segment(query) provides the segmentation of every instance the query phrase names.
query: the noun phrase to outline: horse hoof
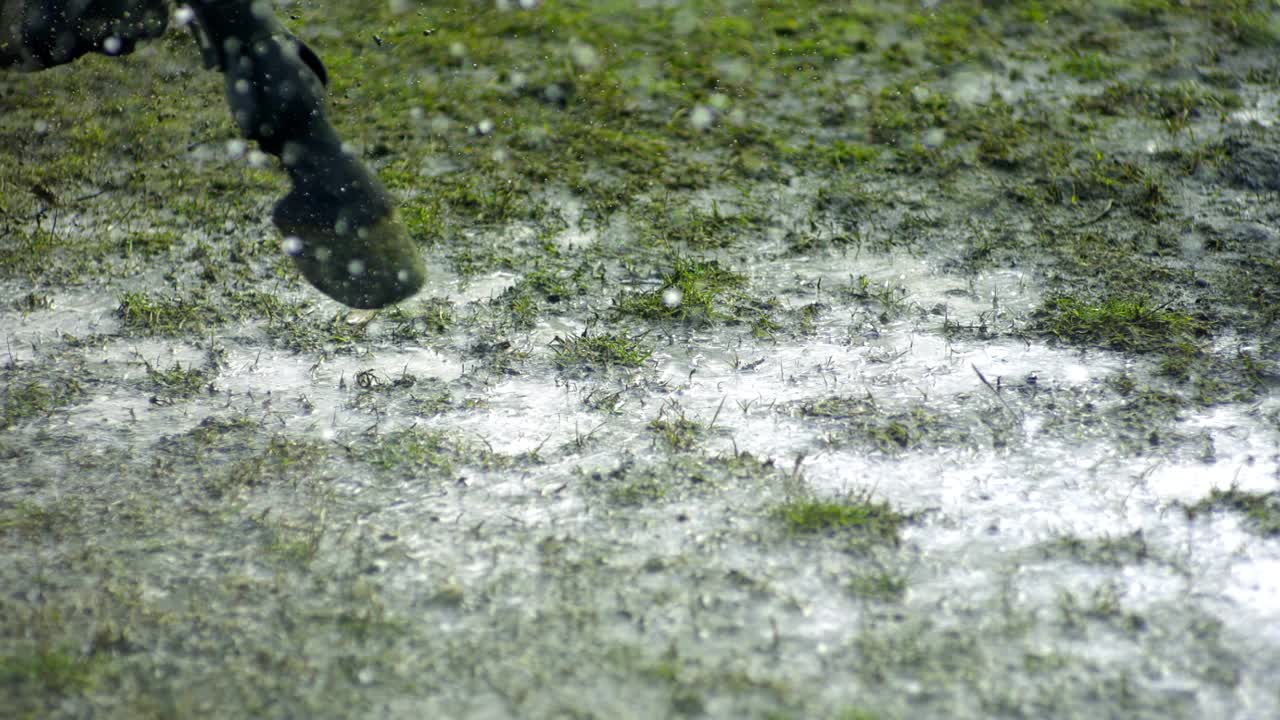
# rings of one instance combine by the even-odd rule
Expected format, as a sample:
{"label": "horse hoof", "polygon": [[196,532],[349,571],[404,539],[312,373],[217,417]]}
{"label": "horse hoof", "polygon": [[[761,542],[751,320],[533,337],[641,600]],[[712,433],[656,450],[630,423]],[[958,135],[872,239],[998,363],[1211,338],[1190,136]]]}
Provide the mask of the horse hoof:
{"label": "horse hoof", "polygon": [[425,282],[425,266],[416,248],[394,212],[370,222],[357,224],[341,217],[331,225],[308,223],[304,214],[299,223],[286,205],[291,194],[276,209],[276,223],[285,236],[284,247],[303,276],[320,291],[337,301],[354,308],[377,309],[403,301],[417,293]]}

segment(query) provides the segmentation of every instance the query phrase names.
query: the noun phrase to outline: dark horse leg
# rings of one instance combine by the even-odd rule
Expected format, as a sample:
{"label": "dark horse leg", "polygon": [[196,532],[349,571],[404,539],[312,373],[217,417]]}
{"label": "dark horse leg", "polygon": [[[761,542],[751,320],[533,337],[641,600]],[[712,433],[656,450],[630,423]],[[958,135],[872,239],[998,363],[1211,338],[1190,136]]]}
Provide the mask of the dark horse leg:
{"label": "dark horse leg", "polygon": [[132,52],[137,41],[158,36],[163,33],[167,24],[169,9],[167,0],[0,0],[0,66],[32,71],[70,62],[88,52],[100,52],[111,56]]}
{"label": "dark horse leg", "polygon": [[[274,208],[273,220],[284,236],[284,247],[304,276],[323,293],[354,308],[381,308],[416,294],[426,278],[423,262],[396,215],[392,199],[377,178],[345,147],[325,115],[326,71],[317,56],[286,29],[270,11],[270,3],[251,0],[185,0],[194,17],[193,29],[208,65],[224,73],[228,101],[237,126],[246,138],[257,141],[263,151],[279,157],[294,187]],[[131,50],[135,40],[163,32],[165,15],[154,21],[155,8],[167,9],[164,0],[0,0],[0,63],[33,70],[65,62],[90,51],[117,54]]]}

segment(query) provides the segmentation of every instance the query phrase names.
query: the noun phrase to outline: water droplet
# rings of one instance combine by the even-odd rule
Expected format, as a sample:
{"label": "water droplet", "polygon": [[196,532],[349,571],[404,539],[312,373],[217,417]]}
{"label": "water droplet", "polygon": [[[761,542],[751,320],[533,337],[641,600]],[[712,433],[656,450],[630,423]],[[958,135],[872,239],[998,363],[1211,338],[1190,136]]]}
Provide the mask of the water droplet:
{"label": "water droplet", "polygon": [[233,158],[240,158],[245,154],[248,148],[247,142],[242,139],[235,138],[227,141],[226,146],[227,153]]}
{"label": "water droplet", "polygon": [[540,0],[519,0],[519,4],[521,8],[525,10],[529,10],[537,8],[540,4]]}
{"label": "water droplet", "polygon": [[952,94],[957,102],[969,105],[984,104],[992,99],[993,85],[992,77],[988,74],[973,72],[962,72],[956,74],[951,80]]}
{"label": "water droplet", "polygon": [[331,249],[327,247],[318,247],[314,253],[316,260],[322,263],[326,262],[332,255]]}
{"label": "water droplet", "polygon": [[292,166],[296,164],[302,159],[302,155],[304,151],[303,146],[297,143],[289,142],[285,144],[281,154],[281,159],[284,165],[288,166]]}
{"label": "water droplet", "polygon": [[714,112],[711,107],[704,105],[697,105],[690,114],[689,121],[693,128],[700,131],[708,129],[714,121]]}
{"label": "water droplet", "polygon": [[590,70],[596,67],[600,61],[599,55],[595,49],[590,45],[586,43],[578,41],[571,42],[570,54],[574,63],[580,68],[586,70]]}
{"label": "water droplet", "polygon": [[251,88],[251,84],[247,79],[241,78],[234,83],[234,87],[235,91],[241,94],[248,94]]}
{"label": "water droplet", "polygon": [[389,9],[392,14],[402,14],[409,11],[411,9],[412,3],[408,0],[389,0]]}
{"label": "water droplet", "polygon": [[682,303],[683,297],[683,293],[681,289],[676,287],[668,287],[662,291],[662,301],[663,305],[669,308],[673,308],[677,307]]}
{"label": "water droplet", "polygon": [[354,277],[357,277],[363,274],[366,268],[365,261],[358,259],[352,259],[347,266],[347,270],[350,275]]}
{"label": "water droplet", "polygon": [[47,133],[49,129],[49,123],[43,120],[36,120],[33,124],[33,129],[36,134],[43,135]]}
{"label": "water droplet", "polygon": [[109,36],[103,42],[103,50],[109,55],[116,55],[121,51],[123,44],[120,38],[113,36]]}
{"label": "water droplet", "polygon": [[398,281],[403,283],[408,282],[410,278],[410,274],[408,270],[402,269],[398,271],[396,276]]}
{"label": "water droplet", "polygon": [[336,235],[341,236],[345,235],[351,230],[349,222],[345,219],[338,219],[334,225],[334,231]]}
{"label": "water droplet", "polygon": [[282,241],[281,245],[284,252],[290,256],[296,256],[302,252],[304,245],[302,239],[296,236],[287,236]]}
{"label": "water droplet", "polygon": [[486,118],[479,122],[476,127],[476,132],[481,135],[487,135],[493,132],[495,126],[493,121]]}
{"label": "water droplet", "polygon": [[922,143],[926,148],[935,149],[942,146],[946,138],[946,133],[944,129],[940,128],[933,128],[928,130],[923,134]]}
{"label": "water droplet", "polygon": [[423,121],[425,117],[425,111],[420,107],[414,107],[409,110],[410,119],[415,123],[419,123]]}
{"label": "water droplet", "polygon": [[268,155],[260,150],[254,149],[248,153],[247,161],[250,166],[256,168],[263,168],[267,166],[269,159]]}
{"label": "water droplet", "polygon": [[349,142],[342,142],[340,148],[341,152],[347,155],[356,155],[356,147]]}
{"label": "water droplet", "polygon": [[195,17],[194,11],[189,6],[182,6],[177,8],[174,14],[174,19],[177,26],[182,27],[191,23]]}
{"label": "water droplet", "polygon": [[453,42],[449,48],[449,53],[451,57],[459,60],[465,57],[467,53],[466,46],[460,42]]}

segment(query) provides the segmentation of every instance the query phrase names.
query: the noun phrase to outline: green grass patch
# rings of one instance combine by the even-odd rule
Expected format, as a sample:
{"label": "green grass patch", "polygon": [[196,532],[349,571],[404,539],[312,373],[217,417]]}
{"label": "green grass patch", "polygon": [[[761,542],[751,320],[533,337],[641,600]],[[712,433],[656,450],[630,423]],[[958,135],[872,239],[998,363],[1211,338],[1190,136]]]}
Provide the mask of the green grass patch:
{"label": "green grass patch", "polygon": [[0,404],[0,430],[6,429],[33,418],[47,415],[58,408],[74,404],[85,392],[79,383],[74,378],[52,383],[34,381],[24,382],[18,378],[10,378],[5,386]]}
{"label": "green grass patch", "polygon": [[1280,492],[1273,491],[1264,493],[1243,491],[1235,487],[1225,490],[1215,489],[1205,498],[1195,504],[1185,508],[1187,515],[1193,518],[1203,513],[1226,510],[1243,514],[1246,519],[1245,525],[1253,532],[1265,537],[1280,537]]}
{"label": "green grass patch", "polygon": [[1113,77],[1119,65],[1102,53],[1094,52],[1075,52],[1065,59],[1056,64],[1055,69],[1084,81],[1099,81]]}
{"label": "green grass patch", "polygon": [[69,649],[43,648],[24,653],[0,656],[0,687],[38,687],[48,694],[60,696],[88,689],[92,685],[93,659],[78,654]]}
{"label": "green grass patch", "polygon": [[1239,96],[1229,91],[1214,91],[1193,83],[1162,87],[1143,84],[1121,82],[1108,85],[1100,94],[1077,98],[1074,104],[1075,109],[1080,112],[1119,116],[1143,115],[1165,121],[1171,129],[1182,129],[1189,120],[1207,112],[1219,113],[1240,107],[1242,102]]}
{"label": "green grass patch", "polygon": [[1033,314],[1033,329],[1043,335],[1067,344],[1098,347],[1136,353],[1172,353],[1180,355],[1197,353],[1195,339],[1207,334],[1208,329],[1203,322],[1190,315],[1156,303],[1145,297],[1120,297],[1091,302],[1069,295],[1047,297]]}
{"label": "green grass patch", "polygon": [[809,498],[788,501],[775,510],[775,514],[787,530],[796,534],[838,534],[853,535],[876,544],[897,545],[900,540],[900,530],[909,518],[893,509],[887,502],[872,501],[869,490],[850,495],[840,500],[828,501]]}
{"label": "green grass patch", "polygon": [[575,368],[587,371],[604,370],[616,366],[634,368],[643,365],[652,355],[652,349],[643,343],[643,335],[634,336],[612,333],[591,335],[586,330],[579,336],[555,337],[550,344],[553,354],[552,363],[561,370]]}
{"label": "green grass patch", "polygon": [[147,376],[157,395],[153,401],[160,397],[168,401],[192,398],[201,391],[209,388],[215,373],[211,369],[184,367],[180,363],[176,363],[167,369],[158,369],[147,362],[146,367]]}
{"label": "green grass patch", "polygon": [[670,449],[680,451],[688,451],[696,449],[704,437],[712,431],[724,403],[708,423],[696,418],[688,416],[683,409],[674,403],[667,403],[660,411],[657,417],[650,421],[648,425],[649,430]]}
{"label": "green grass patch", "polygon": [[224,323],[229,319],[226,312],[204,299],[173,296],[157,296],[147,292],[131,292],[121,294],[117,314],[126,330],[148,335],[177,335],[201,332]]}
{"label": "green grass patch", "polygon": [[643,292],[624,292],[615,297],[614,304],[617,313],[649,320],[670,320],[698,324],[735,319],[730,309],[732,301],[738,298],[738,291],[746,285],[745,276],[722,266],[718,261],[680,256],[674,259],[671,269],[663,274],[660,288]]}

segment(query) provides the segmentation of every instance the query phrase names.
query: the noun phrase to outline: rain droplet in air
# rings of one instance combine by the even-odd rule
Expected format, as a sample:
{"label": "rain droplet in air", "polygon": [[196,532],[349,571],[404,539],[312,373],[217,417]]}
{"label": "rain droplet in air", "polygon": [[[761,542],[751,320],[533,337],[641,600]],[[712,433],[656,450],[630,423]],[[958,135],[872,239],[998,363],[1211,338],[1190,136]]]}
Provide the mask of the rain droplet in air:
{"label": "rain droplet in air", "polygon": [[302,158],[303,148],[300,144],[289,142],[284,145],[281,155],[281,160],[285,166],[292,166],[299,162]]}
{"label": "rain droplet in air", "polygon": [[495,126],[493,121],[486,118],[479,122],[476,127],[476,132],[481,135],[487,135],[493,132]]}
{"label": "rain droplet in air", "polygon": [[683,300],[683,293],[681,289],[676,287],[669,287],[663,290],[661,298],[663,305],[669,308],[674,308],[679,306]]}
{"label": "rain droplet in air", "polygon": [[389,0],[389,9],[392,14],[402,14],[409,11],[411,8],[411,2],[408,0]]}
{"label": "rain droplet in air", "polygon": [[348,273],[352,276],[359,276],[364,273],[366,266],[364,261],[359,259],[353,259],[348,263],[347,268]]}
{"label": "rain droplet in air", "polygon": [[294,256],[298,255],[302,252],[304,245],[302,239],[296,236],[287,236],[281,241],[282,248],[285,253],[290,256]]}
{"label": "rain droplet in air", "polygon": [[109,55],[116,55],[121,51],[123,44],[120,38],[113,36],[109,36],[103,42],[103,50]]}
{"label": "rain droplet in air", "polygon": [[935,149],[942,146],[946,138],[946,133],[944,129],[940,128],[933,128],[928,130],[923,134],[922,143],[926,148]]}
{"label": "rain droplet in air", "polygon": [[951,82],[953,98],[959,103],[969,105],[978,105],[988,103],[991,99],[993,90],[991,76],[982,73],[972,72],[962,72],[954,76]]}
{"label": "rain droplet in air", "polygon": [[180,6],[174,13],[174,19],[177,26],[182,27],[191,23],[194,19],[195,15],[193,10],[187,6]]}
{"label": "rain droplet in air", "polygon": [[694,108],[689,117],[689,122],[693,128],[700,131],[708,129],[712,124],[714,120],[714,113],[711,107],[704,105],[699,105]]}
{"label": "rain droplet in air", "polygon": [[586,70],[594,69],[599,63],[599,55],[592,45],[578,41],[571,43],[570,53],[574,64],[580,68]]}
{"label": "rain droplet in air", "polygon": [[227,141],[226,146],[227,153],[233,158],[240,158],[245,154],[248,148],[247,142],[242,139],[232,139]]}
{"label": "rain droplet in air", "polygon": [[256,168],[262,168],[267,166],[270,157],[264,152],[255,148],[247,154],[247,161],[250,166]]}

